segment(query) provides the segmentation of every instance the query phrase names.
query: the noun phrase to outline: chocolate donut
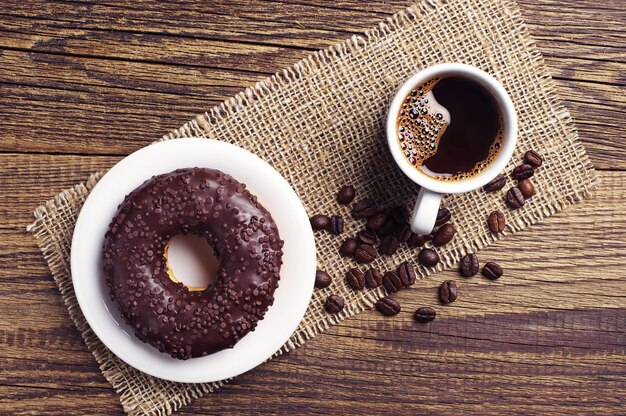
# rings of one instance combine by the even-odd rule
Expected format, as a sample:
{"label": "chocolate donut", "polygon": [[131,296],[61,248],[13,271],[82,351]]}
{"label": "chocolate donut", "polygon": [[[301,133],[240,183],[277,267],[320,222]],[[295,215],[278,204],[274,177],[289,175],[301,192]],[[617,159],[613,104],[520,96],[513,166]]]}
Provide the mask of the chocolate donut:
{"label": "chocolate donut", "polygon": [[[280,275],[283,243],[271,215],[241,183],[221,171],[203,168],[187,168],[152,177],[125,197],[111,223],[105,238],[103,253],[103,266],[111,299],[116,302],[123,318],[133,329],[138,338],[175,358],[182,359],[204,356],[233,346],[244,336],[255,328],[273,302]],[[170,239],[177,235],[190,233],[205,239],[213,248],[220,263],[216,282],[202,291],[191,291],[185,286],[170,279],[164,251]]]}

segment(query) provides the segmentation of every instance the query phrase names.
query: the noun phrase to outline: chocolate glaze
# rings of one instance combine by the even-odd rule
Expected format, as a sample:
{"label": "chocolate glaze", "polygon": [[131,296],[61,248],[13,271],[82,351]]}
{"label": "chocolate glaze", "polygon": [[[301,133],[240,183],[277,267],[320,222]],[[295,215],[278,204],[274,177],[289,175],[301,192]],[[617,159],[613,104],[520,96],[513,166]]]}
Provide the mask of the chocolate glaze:
{"label": "chocolate glaze", "polygon": [[[202,168],[186,168],[153,177],[131,192],[120,205],[105,237],[103,253],[103,265],[111,299],[116,302],[124,319],[134,330],[137,337],[173,357],[181,359],[204,356],[235,345],[241,338],[254,329],[272,303],[274,291],[278,285],[283,244],[271,215],[242,184],[221,171]],[[190,291],[181,283],[175,283],[168,276],[164,249],[169,240],[176,235],[192,233],[206,239],[214,249],[220,263],[216,282],[203,291]]]}

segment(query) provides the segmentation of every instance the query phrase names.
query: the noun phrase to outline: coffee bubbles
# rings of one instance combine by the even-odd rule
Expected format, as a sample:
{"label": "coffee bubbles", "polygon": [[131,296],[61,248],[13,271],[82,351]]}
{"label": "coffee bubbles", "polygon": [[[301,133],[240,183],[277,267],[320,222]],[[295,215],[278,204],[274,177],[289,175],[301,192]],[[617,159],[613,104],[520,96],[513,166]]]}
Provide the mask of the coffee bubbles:
{"label": "coffee bubbles", "polygon": [[504,139],[503,120],[496,100],[487,89],[477,82],[463,77],[451,76],[432,78],[417,85],[405,98],[399,111],[396,129],[398,144],[406,160],[423,173],[438,180],[453,181],[468,179],[482,172],[496,159]]}

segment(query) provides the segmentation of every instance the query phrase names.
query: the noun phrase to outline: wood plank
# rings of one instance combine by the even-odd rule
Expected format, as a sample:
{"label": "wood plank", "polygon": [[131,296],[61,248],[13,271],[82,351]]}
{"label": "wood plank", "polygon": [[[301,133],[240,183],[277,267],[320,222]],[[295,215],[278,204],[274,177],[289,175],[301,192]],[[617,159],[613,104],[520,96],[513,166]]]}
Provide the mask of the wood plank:
{"label": "wood plank", "polygon": [[[146,33],[137,28],[119,28],[112,30],[107,27],[94,29],[78,28],[76,23],[65,25],[51,17],[21,18],[5,14],[0,24],[0,48],[11,50],[26,50],[32,52],[41,52],[64,56],[69,55],[170,65],[197,66],[215,68],[231,68],[234,61],[238,63],[237,69],[241,71],[258,72],[259,67],[263,68],[272,65],[288,66],[294,61],[289,59],[289,48],[241,41],[237,42],[233,48],[233,42],[181,34]],[[301,53],[302,48],[298,48],[296,53]]]}
{"label": "wood plank", "polygon": [[[43,8],[29,2],[20,2],[5,11],[0,23],[0,47],[18,49],[0,51],[0,81],[6,94],[0,114],[9,127],[0,137],[0,151],[20,150],[37,152],[58,151],[73,153],[127,154],[249,85],[307,55],[311,50],[331,44],[347,36],[343,29],[358,32],[370,27],[385,15],[402,7],[401,0],[381,8],[349,1],[332,6],[300,1],[292,3],[259,3],[254,11],[244,2],[215,2],[208,11],[201,3],[189,3],[175,14],[169,5],[157,2],[148,6],[130,4],[81,4],[73,8],[61,3],[55,8]],[[626,19],[617,2],[609,2],[601,8],[582,8],[581,3],[528,1],[523,3],[527,18],[551,69],[555,74],[560,91],[577,122],[595,164],[601,168],[626,168],[626,146],[620,138],[625,126],[623,89],[626,69],[622,28]]]}
{"label": "wood plank", "polygon": [[[91,353],[77,359],[66,353],[62,354],[64,359],[58,356],[54,347],[50,346],[47,354],[40,352],[37,358],[27,358],[23,357],[15,358],[3,355],[0,366],[2,373],[0,377],[0,385],[9,386],[27,386],[55,390],[79,391],[86,388],[92,391],[106,391],[111,390],[111,386],[99,371],[98,366]],[[43,332],[39,337],[46,336]],[[51,359],[47,356],[55,356]],[[87,348],[83,346],[84,351]]]}
{"label": "wood plank", "polygon": [[[478,253],[482,261],[498,260],[507,274],[495,283],[482,278],[462,279],[452,270],[421,281],[413,288],[396,295],[404,309],[398,317],[384,318],[373,310],[341,323],[294,352],[262,365],[214,394],[194,402],[182,414],[225,414],[236,408],[245,413],[263,413],[269,409],[277,413],[427,413],[432,414],[502,412],[514,407],[519,414],[540,413],[549,405],[552,414],[593,413],[620,413],[626,402],[626,361],[626,277],[620,271],[626,267],[626,215],[624,207],[626,172],[601,172],[601,186],[594,197],[521,233],[511,236]],[[0,207],[0,216],[13,219],[11,224],[0,227],[0,287],[0,346],[0,409],[21,415],[30,412],[85,412],[85,401],[78,397],[79,390],[91,401],[103,405],[103,415],[121,412],[114,392],[110,390],[70,320],[32,238],[24,234],[24,226],[31,220],[29,207],[84,177],[88,172],[113,164],[119,157],[0,154],[0,194],[15,196]],[[460,289],[459,300],[448,306],[437,305],[436,288],[443,279],[456,279]],[[410,314],[421,305],[433,305],[440,315],[432,324],[416,325]]]}
{"label": "wood plank", "polygon": [[[26,85],[4,85],[3,89],[6,99],[0,106],[0,111],[6,116],[4,125],[10,133],[4,136],[4,152],[12,152],[16,149],[21,152],[42,152],[55,153],[55,146],[63,153],[127,154],[162,137],[161,131],[174,128],[189,120],[192,113],[196,107],[209,108],[215,103],[202,98],[166,96],[157,103],[148,104],[144,98],[146,94],[140,91],[109,90],[100,95],[93,95],[88,92],[66,88],[57,89],[48,87],[36,88]],[[107,142],[115,146],[107,148]],[[60,143],[67,143],[62,147],[58,147]],[[150,101],[155,100],[152,94]],[[171,105],[175,102],[181,105]]]}
{"label": "wood plank", "polygon": [[58,415],[62,416],[73,415],[123,415],[121,407],[113,390],[91,389],[84,387],[80,390],[60,389],[51,389],[34,386],[23,385],[9,386],[0,385],[0,409],[4,414],[17,415]]}
{"label": "wood plank", "polygon": [[[20,28],[28,27],[28,19],[44,23],[52,21],[52,27],[69,29],[80,28],[104,31],[118,31],[129,34],[134,33],[173,34],[178,36],[207,39],[294,46],[300,48],[317,49],[325,47],[354,33],[363,32],[403,6],[383,11],[371,9],[366,11],[329,7],[321,3],[311,6],[299,4],[263,1],[251,6],[248,1],[211,1],[210,7],[203,1],[188,1],[184,5],[154,1],[148,1],[137,4],[133,2],[81,2],[70,8],[63,2],[56,2],[59,8],[43,8],[32,2],[16,5],[2,12],[5,16],[13,18]],[[404,5],[411,4],[405,0]]]}
{"label": "wood plank", "polygon": [[[472,336],[474,328],[466,321],[455,318],[448,336],[433,335],[432,328],[414,336],[405,334],[404,341],[380,339],[373,342],[344,336],[342,324],[328,336],[314,340],[300,351],[281,358],[237,379],[214,397],[199,400],[186,409],[190,414],[197,412],[211,414],[232,409],[232,402],[242,395],[249,401],[246,411],[261,412],[268,407],[281,414],[295,408],[308,414],[341,413],[394,414],[465,414],[504,413],[514,407],[514,414],[540,413],[548,404],[551,414],[576,414],[603,411],[618,413],[624,399],[620,386],[623,382],[624,365],[618,352],[604,352],[597,355],[587,352],[547,350],[541,346],[533,344],[533,337],[528,341],[529,349],[511,348],[506,335],[515,331],[505,329],[499,339],[477,340]],[[374,321],[363,332],[379,332],[381,327],[390,329],[390,333],[398,334],[407,326],[416,326],[404,318],[405,325],[397,323],[397,319],[386,320],[373,313],[361,316],[372,316]],[[536,333],[544,329],[546,321],[523,314],[524,325],[537,326]],[[555,312],[554,317],[567,323],[580,319],[575,312],[568,317],[562,312]],[[279,375],[290,371],[289,383]],[[284,393],[277,397],[271,394],[277,389]],[[276,374],[271,369],[283,365],[281,369]],[[585,314],[591,323],[598,319]],[[519,319],[512,325],[520,326]]]}
{"label": "wood plank", "polygon": [[[0,118],[3,128],[0,137],[0,216],[6,219],[0,227],[0,393],[0,414],[123,414],[116,394],[108,385],[72,323],[33,239],[24,232],[34,206],[99,169],[106,169],[121,158],[198,113],[313,51],[361,32],[410,3],[404,0],[388,0],[382,3],[345,0],[330,3],[313,0],[207,2],[192,0],[174,5],[163,2],[112,2],[40,1],[0,2]],[[388,319],[371,310],[335,326],[297,350],[267,363],[237,379],[217,393],[196,401],[179,414],[267,413],[294,414],[453,414],[626,414],[626,276],[626,215],[624,208],[626,172],[601,172],[601,186],[593,198],[478,253],[482,261],[497,259],[507,272],[499,282],[460,278],[449,270],[396,295],[404,308],[400,315]],[[608,169],[626,169],[626,145],[622,139],[626,121],[623,91],[626,80],[626,10],[620,0],[521,0],[524,15],[597,167]],[[448,306],[438,306],[435,293],[439,282],[452,277],[460,284],[460,300]],[[419,326],[411,320],[411,312],[420,305],[435,305],[439,315],[433,323]],[[55,155],[21,154],[15,152],[51,152]],[[75,156],[70,153],[111,155],[107,156]]]}
{"label": "wood plank", "polygon": [[[62,151],[72,153],[104,153],[127,154],[157,139],[161,133],[181,125],[202,109],[207,109],[248,86],[244,79],[262,80],[265,74],[250,75],[197,67],[193,72],[189,68],[169,67],[160,70],[160,65],[120,61],[94,60],[87,58],[44,55],[6,50],[0,57],[0,79],[11,77],[11,83],[3,85],[4,100],[0,104],[0,114],[3,114],[6,133],[0,136],[0,150],[7,151],[15,150],[40,152],[57,150],[59,142],[63,142]],[[578,79],[563,78],[557,73],[558,89],[576,120],[583,140],[587,146],[594,162],[600,168],[626,168],[626,143],[618,139],[626,122],[622,86],[589,81],[582,77]],[[609,71],[604,68],[602,72],[619,78],[619,70]],[[44,76],[32,67],[46,67]],[[208,80],[219,78],[216,85]]]}

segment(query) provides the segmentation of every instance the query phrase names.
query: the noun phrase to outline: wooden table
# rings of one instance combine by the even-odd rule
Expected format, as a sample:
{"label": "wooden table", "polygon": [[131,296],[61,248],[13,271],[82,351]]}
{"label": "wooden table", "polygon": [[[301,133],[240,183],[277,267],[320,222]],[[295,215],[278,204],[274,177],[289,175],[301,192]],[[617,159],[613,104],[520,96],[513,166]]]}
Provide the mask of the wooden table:
{"label": "wooden table", "polygon": [[[626,14],[623,0],[522,0],[523,13],[552,73],[602,181],[593,198],[480,252],[481,259],[499,258],[508,275],[496,284],[477,278],[461,282],[459,301],[447,307],[438,307],[441,316],[430,325],[416,325],[410,315],[418,305],[435,304],[435,287],[445,278],[456,278],[456,271],[444,272],[397,296],[405,311],[391,319],[370,311],[337,325],[298,350],[263,365],[184,409],[180,414],[246,413],[425,414],[549,413],[554,414],[626,414],[626,142],[623,136],[626,128]],[[121,414],[121,406],[71,322],[41,254],[25,230],[35,206],[98,169],[105,168],[219,102],[318,49],[357,34],[407,5],[408,1],[313,0],[181,2],[177,6],[158,2],[122,2],[3,0],[0,9],[0,229],[0,414]]]}

